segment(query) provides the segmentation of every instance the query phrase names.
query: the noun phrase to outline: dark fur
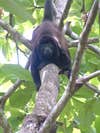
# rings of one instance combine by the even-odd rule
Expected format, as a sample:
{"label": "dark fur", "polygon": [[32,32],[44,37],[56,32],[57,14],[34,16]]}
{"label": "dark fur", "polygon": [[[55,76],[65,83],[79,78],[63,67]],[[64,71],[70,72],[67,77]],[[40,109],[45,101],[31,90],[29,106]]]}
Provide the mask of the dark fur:
{"label": "dark fur", "polygon": [[[63,34],[59,28],[53,22],[49,20],[50,21],[45,20],[47,21],[43,21],[41,25],[37,27],[35,31],[33,32],[32,41],[32,47],[33,47],[32,51],[31,66],[31,70],[32,76],[36,85],[37,89],[38,90],[41,84],[40,76],[39,71],[46,65],[52,63],[56,65],[61,69],[60,73],[64,73],[64,71],[69,71],[68,78],[70,74],[70,65],[71,65],[69,53],[67,46],[67,42]],[[51,0],[47,0],[49,1]]]}

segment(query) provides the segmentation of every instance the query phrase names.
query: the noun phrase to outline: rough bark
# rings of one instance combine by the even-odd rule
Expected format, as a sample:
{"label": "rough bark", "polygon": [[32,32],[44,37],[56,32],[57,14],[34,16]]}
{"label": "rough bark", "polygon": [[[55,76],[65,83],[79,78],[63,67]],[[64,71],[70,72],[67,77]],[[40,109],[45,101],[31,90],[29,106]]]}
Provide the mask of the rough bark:
{"label": "rough bark", "polygon": [[[59,71],[58,66],[57,68],[54,64],[50,64],[48,65],[41,70],[41,82],[42,80],[41,86],[37,95],[36,100],[35,109],[34,107],[33,113],[27,116],[26,117],[24,120],[21,130],[17,133],[37,133],[39,129],[42,125],[45,120],[48,116],[51,111],[55,105],[57,100],[59,84],[58,79],[58,73]],[[56,131],[56,125],[54,121],[51,126],[48,124],[47,132],[46,130],[45,133],[55,133]]]}

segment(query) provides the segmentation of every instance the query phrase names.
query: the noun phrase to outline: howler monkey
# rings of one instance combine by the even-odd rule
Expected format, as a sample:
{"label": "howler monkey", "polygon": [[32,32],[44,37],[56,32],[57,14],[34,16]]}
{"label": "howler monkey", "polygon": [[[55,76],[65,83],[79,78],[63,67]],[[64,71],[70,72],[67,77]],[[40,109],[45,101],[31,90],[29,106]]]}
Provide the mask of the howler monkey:
{"label": "howler monkey", "polygon": [[39,71],[46,65],[52,63],[56,65],[60,68],[60,74],[65,72],[66,70],[68,73],[68,78],[70,75],[70,64],[71,64],[69,52],[67,47],[67,43],[66,39],[65,39],[63,34],[58,26],[54,24],[54,20],[55,10],[54,11],[52,0],[47,0],[45,4],[45,8],[43,22],[37,27],[33,33],[32,38],[32,49],[31,66],[31,70],[32,76],[36,85],[38,91],[41,84],[40,76]]}

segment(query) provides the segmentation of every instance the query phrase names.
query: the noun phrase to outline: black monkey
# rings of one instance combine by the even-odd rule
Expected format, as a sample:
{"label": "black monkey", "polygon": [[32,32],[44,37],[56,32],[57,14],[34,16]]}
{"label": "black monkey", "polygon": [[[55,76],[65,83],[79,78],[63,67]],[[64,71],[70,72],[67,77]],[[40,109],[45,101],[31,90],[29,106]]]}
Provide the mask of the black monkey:
{"label": "black monkey", "polygon": [[65,39],[63,34],[58,26],[53,23],[54,20],[55,10],[54,11],[52,0],[47,0],[45,6],[44,16],[42,24],[39,25],[33,33],[32,38],[32,49],[31,66],[31,70],[32,76],[36,85],[37,89],[38,90],[39,90],[41,83],[39,71],[46,65],[52,63],[56,65],[60,68],[61,71],[59,72],[60,74],[65,72],[66,70],[68,73],[68,77],[70,76],[70,72],[71,64],[69,52],[67,47],[67,43],[66,39]]}

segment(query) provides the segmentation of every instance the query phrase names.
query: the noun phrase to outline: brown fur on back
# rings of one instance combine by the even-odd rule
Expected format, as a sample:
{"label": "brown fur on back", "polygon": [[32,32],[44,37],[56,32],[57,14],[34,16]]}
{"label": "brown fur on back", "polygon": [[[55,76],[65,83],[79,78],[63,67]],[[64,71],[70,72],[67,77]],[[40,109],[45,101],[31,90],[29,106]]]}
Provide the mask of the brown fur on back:
{"label": "brown fur on back", "polygon": [[47,35],[48,37],[48,35],[56,39],[57,39],[58,42],[61,48],[64,48],[62,49],[67,50],[67,42],[64,37],[64,35],[58,26],[56,26],[53,22],[47,21],[45,21],[37,27],[33,33],[32,40],[32,44],[33,50],[39,41],[41,37],[42,39],[42,35],[43,36]]}

